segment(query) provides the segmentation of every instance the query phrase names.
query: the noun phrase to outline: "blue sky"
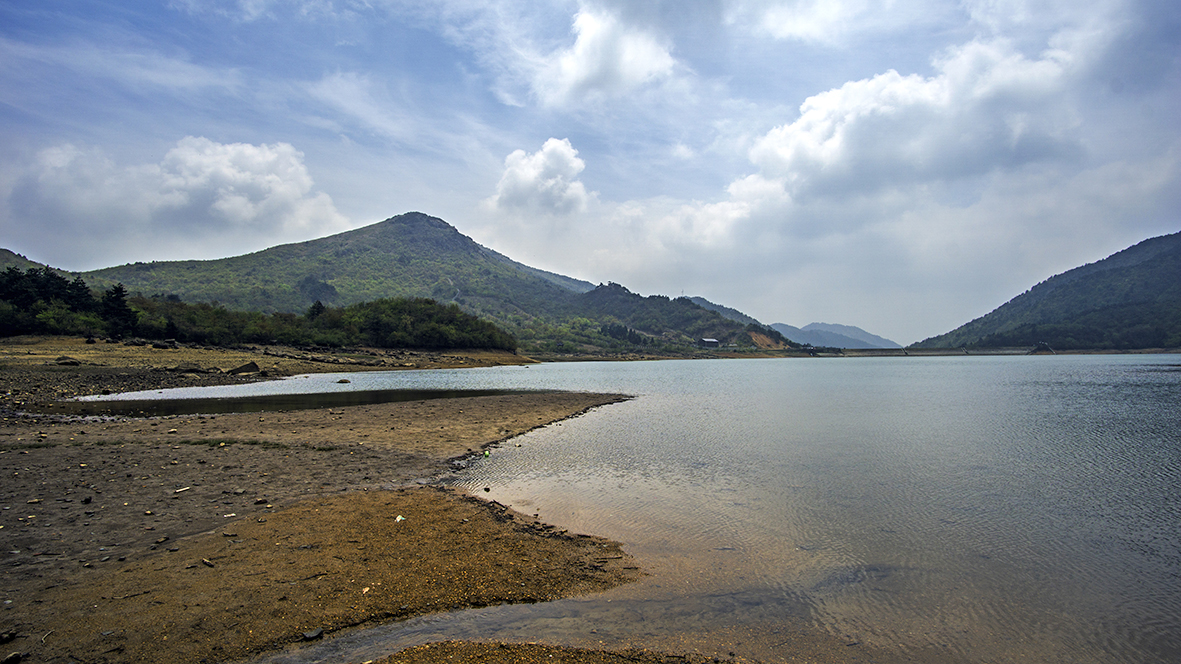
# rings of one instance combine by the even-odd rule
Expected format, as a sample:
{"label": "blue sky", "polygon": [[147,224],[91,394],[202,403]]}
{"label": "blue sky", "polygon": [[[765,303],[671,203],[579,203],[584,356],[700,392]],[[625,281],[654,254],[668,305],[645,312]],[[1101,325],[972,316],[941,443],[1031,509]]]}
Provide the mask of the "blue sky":
{"label": "blue sky", "polygon": [[1173,1],[966,0],[962,2],[845,0],[621,1],[180,0],[152,3],[46,1],[0,3],[0,246],[61,268],[83,270],[135,261],[223,257],[332,234],[414,210],[441,217],[475,240],[524,263],[595,282],[615,281],[643,294],[700,295],[771,323],[844,322],[907,343],[956,328],[1055,273],[1098,259],[1148,237],[1181,230],[1181,8]]}

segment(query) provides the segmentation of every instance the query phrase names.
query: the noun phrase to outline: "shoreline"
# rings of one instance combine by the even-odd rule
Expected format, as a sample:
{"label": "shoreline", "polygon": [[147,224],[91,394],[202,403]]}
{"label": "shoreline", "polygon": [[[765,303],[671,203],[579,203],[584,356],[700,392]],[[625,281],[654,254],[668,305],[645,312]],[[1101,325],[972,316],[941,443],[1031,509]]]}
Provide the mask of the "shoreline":
{"label": "shoreline", "polygon": [[[58,414],[17,415],[12,408],[105,389],[149,389],[256,381],[282,372],[309,373],[297,360],[280,359],[269,376],[228,374],[224,367],[252,356],[243,350],[148,349],[56,339],[23,339],[0,345],[0,471],[10,478],[0,490],[0,533],[7,538],[0,617],[0,647],[34,660],[104,662],[243,661],[347,630],[443,611],[503,603],[544,601],[609,589],[644,575],[618,542],[565,532],[481,497],[432,486],[433,481],[521,433],[630,398],[620,395],[558,392],[487,396],[281,412],[131,418],[83,418]],[[729,642],[672,645],[676,654],[623,647],[588,649],[533,643],[500,643],[492,633],[488,641],[442,642],[408,648],[379,662],[642,662],[752,662],[728,652]],[[815,662],[865,661],[868,651],[801,627],[783,655]],[[463,367],[532,361],[528,358],[455,354],[434,359]],[[349,371],[337,362],[317,362],[320,371]],[[879,652],[875,661],[913,661]]]}
{"label": "shoreline", "polygon": [[[157,387],[161,378],[176,386],[244,379],[226,374],[165,371],[122,349],[86,348],[80,340],[27,340],[0,346],[0,372],[6,408],[0,426],[0,470],[7,478],[0,495],[0,532],[6,539],[0,623],[0,647],[34,661],[235,661],[345,629],[443,611],[505,603],[537,602],[602,590],[634,580],[643,574],[617,542],[569,533],[495,503],[431,484],[474,456],[524,432],[629,398],[621,395],[574,393],[515,394],[298,411],[159,418],[89,418],[15,413],[13,408],[62,396],[122,386]],[[244,358],[232,353],[185,350],[186,362],[231,364]],[[505,363],[512,358],[452,356],[450,364]],[[55,360],[64,354],[82,362],[64,365]],[[319,363],[335,372],[352,365]],[[304,366],[279,367],[300,374]]]}

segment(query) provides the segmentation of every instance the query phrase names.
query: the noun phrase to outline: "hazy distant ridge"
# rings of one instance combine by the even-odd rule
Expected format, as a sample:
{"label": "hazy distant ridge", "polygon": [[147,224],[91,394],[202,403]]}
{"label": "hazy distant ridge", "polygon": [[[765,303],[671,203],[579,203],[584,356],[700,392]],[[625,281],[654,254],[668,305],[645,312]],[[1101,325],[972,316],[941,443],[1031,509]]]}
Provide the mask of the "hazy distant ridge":
{"label": "hazy distant ridge", "polygon": [[821,323],[811,323],[801,328],[782,323],[774,323],[769,326],[794,342],[820,347],[827,347],[857,349],[892,348],[902,347],[894,341],[870,333],[858,327],[845,325]]}
{"label": "hazy distant ridge", "polygon": [[[800,329],[805,332],[821,332],[835,334],[865,343],[867,348],[902,348],[900,344],[891,340],[868,332],[856,326],[813,322]],[[858,346],[844,346],[848,348],[855,348]]]}

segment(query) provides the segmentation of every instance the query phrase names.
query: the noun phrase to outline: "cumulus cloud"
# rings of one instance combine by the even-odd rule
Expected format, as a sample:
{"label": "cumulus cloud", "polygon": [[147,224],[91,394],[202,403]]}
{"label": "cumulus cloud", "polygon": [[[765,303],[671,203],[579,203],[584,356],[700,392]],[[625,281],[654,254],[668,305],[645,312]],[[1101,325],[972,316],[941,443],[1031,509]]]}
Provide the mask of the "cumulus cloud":
{"label": "cumulus cloud", "polygon": [[239,254],[285,240],[344,229],[348,221],[338,213],[327,194],[313,191],[314,183],[303,162],[303,154],[289,144],[254,145],[241,143],[225,144],[190,136],[179,141],[159,163],[120,166],[97,149],[87,150],[68,144],[42,150],[24,176],[17,181],[7,201],[10,212],[4,232],[7,237],[52,246],[42,235],[66,233],[84,240],[58,245],[43,260],[73,269],[93,268],[135,258],[199,258]]}
{"label": "cumulus cloud", "polygon": [[546,60],[552,64],[542,67],[535,77],[533,85],[536,95],[546,104],[559,106],[588,98],[620,96],[644,85],[671,75],[676,64],[669,47],[651,34],[637,27],[626,24],[613,14],[585,9],[575,16],[572,28],[578,37],[571,47],[550,55]]}
{"label": "cumulus cloud", "polygon": [[1079,122],[1065,94],[1070,73],[1069,57],[1053,50],[1036,59],[1026,58],[1001,40],[971,42],[955,49],[936,62],[937,76],[902,75],[893,70],[809,97],[801,106],[797,120],[774,128],[759,139],[750,152],[751,161],[768,177],[779,179],[793,196],[869,193],[885,185],[903,186],[919,182],[952,180],[1039,161],[1078,157],[1083,149],[1072,131]]}
{"label": "cumulus cloud", "polygon": [[497,193],[485,202],[492,208],[501,211],[510,211],[549,215],[567,215],[585,210],[593,195],[588,193],[577,177],[585,169],[585,164],[568,139],[549,138],[537,152],[529,154],[522,150],[513,151],[505,160],[505,170],[497,186]]}
{"label": "cumulus cloud", "polygon": [[526,106],[534,102],[553,109],[571,109],[585,103],[626,99],[629,94],[676,79],[685,69],[672,54],[672,40],[663,33],[658,22],[646,21],[633,4],[611,3],[581,0],[577,4],[578,10],[571,15],[568,3],[522,3],[505,0],[444,0],[433,3],[415,3],[408,0],[385,0],[383,4],[396,8],[401,16],[412,16],[443,35],[454,45],[473,54],[482,68],[492,75],[491,87],[502,103],[512,106]]}

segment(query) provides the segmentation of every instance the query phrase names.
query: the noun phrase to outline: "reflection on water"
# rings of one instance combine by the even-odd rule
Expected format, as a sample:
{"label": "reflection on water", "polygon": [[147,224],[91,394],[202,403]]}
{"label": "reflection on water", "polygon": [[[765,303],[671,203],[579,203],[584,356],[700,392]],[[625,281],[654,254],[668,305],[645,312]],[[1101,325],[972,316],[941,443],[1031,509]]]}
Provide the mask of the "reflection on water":
{"label": "reflection on water", "polygon": [[649,574],[640,582],[596,596],[535,606],[495,607],[390,626],[331,645],[374,654],[432,638],[516,638],[582,645],[691,645],[705,652],[789,661],[783,634],[805,624],[838,642],[940,661],[999,662],[1181,662],[1181,423],[1181,363],[1168,356],[1059,356],[1055,357],[696,361],[574,364],[365,376],[375,386],[426,389],[567,389],[625,392],[639,397],[533,433],[459,474],[455,481],[559,526],[621,540]]}

